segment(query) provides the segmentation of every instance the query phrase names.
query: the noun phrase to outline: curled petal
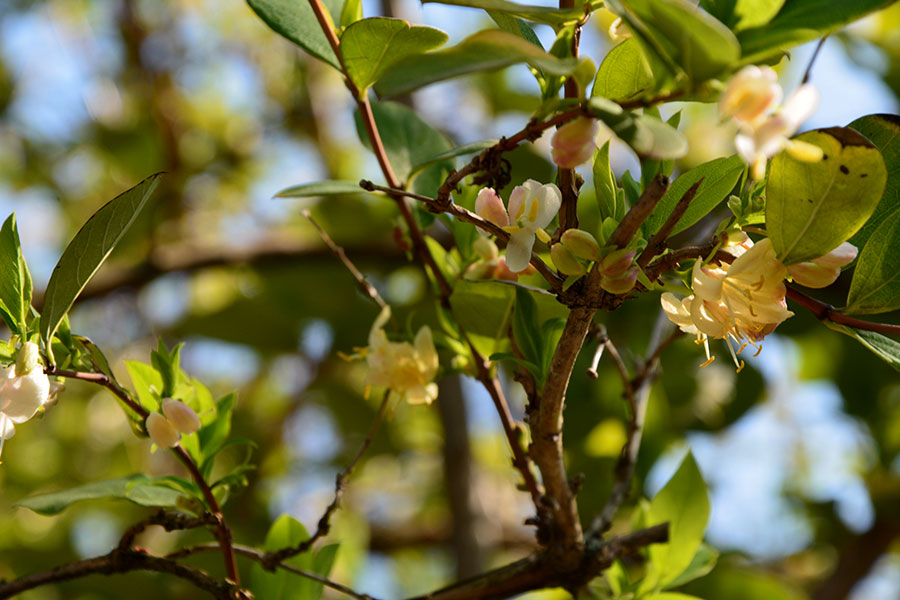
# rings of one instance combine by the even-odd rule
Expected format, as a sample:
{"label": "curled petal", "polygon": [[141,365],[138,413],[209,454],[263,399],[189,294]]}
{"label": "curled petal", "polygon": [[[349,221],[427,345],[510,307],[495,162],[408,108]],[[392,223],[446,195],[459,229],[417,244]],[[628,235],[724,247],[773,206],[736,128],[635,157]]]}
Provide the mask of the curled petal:
{"label": "curled petal", "polygon": [[687,333],[698,333],[693,324],[690,312],[690,303],[693,299],[693,295],[683,299],[680,299],[671,292],[666,292],[661,295],[661,305],[664,312],[669,319],[683,331]]}
{"label": "curled petal", "polygon": [[783,91],[777,81],[777,75],[774,70],[766,66],[761,67],[749,64],[732,77],[725,91],[720,98],[719,105],[719,111],[723,115],[744,123],[752,123],[756,121],[773,108],[781,100]]}
{"label": "curled petal", "polygon": [[427,380],[433,379],[439,367],[439,358],[434,345],[432,333],[430,327],[426,325],[420,328],[414,340],[414,346],[418,355],[420,365],[422,369],[424,378]]}
{"label": "curled petal", "polygon": [[523,229],[513,233],[510,237],[506,254],[506,265],[511,272],[516,273],[524,271],[530,262],[531,254],[535,241],[535,235],[531,230]]}
{"label": "curled petal", "polygon": [[848,264],[854,260],[858,253],[858,248],[849,242],[845,242],[836,248],[823,256],[813,259],[812,262],[824,267],[840,268]]}
{"label": "curled petal", "polygon": [[535,218],[532,221],[535,228],[546,228],[557,214],[561,206],[562,194],[558,187],[555,184],[549,183],[542,186],[537,194],[538,208]]}
{"label": "curled petal", "polygon": [[200,429],[201,425],[201,421],[195,411],[185,403],[169,398],[163,399],[162,409],[165,416],[174,427],[180,432],[186,434],[190,434]]}
{"label": "curled petal", "polygon": [[819,92],[810,84],[804,84],[797,88],[786,100],[780,113],[780,115],[791,129],[791,133],[797,130],[817,109],[819,102]]}
{"label": "curled petal", "polygon": [[509,225],[509,217],[501,199],[494,189],[490,188],[482,188],[479,192],[476,199],[475,206],[476,214],[488,221],[500,227],[504,227]]}
{"label": "curled petal", "polygon": [[807,261],[798,263],[788,266],[788,270],[795,282],[806,287],[816,289],[823,288],[829,286],[837,279],[840,274],[840,267],[821,266],[812,261]]}

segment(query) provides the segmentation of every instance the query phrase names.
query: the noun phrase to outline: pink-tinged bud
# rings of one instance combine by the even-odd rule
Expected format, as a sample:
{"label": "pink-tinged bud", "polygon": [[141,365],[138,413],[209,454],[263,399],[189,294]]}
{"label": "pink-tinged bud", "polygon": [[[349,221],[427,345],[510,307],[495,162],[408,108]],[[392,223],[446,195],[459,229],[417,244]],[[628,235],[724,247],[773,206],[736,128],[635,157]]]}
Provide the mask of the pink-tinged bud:
{"label": "pink-tinged bud", "polygon": [[583,275],[586,271],[585,267],[573,255],[563,244],[554,244],[551,248],[551,258],[554,264],[561,273],[571,276],[578,276]]}
{"label": "pink-tinged bud", "polygon": [[840,268],[848,264],[854,260],[858,253],[858,248],[848,242],[844,242],[839,246],[823,256],[813,259],[812,262],[823,267]]}
{"label": "pink-tinged bud", "polygon": [[499,251],[495,243],[487,237],[477,237],[472,244],[472,250],[484,261],[489,261],[497,259],[499,255]]}
{"label": "pink-tinged bud", "polygon": [[823,266],[817,264],[811,261],[792,264],[786,268],[796,283],[807,287],[816,289],[826,287],[834,282],[840,274],[840,268]]}
{"label": "pink-tinged bud", "polygon": [[162,448],[173,448],[178,442],[181,436],[169,420],[158,412],[153,412],[146,418],[146,428],[149,436],[156,445]]}
{"label": "pink-tinged bud", "polygon": [[563,234],[560,240],[567,250],[572,253],[576,257],[591,261],[595,261],[599,260],[600,254],[600,247],[594,236],[585,231],[577,229],[568,229]]}
{"label": "pink-tinged bud", "polygon": [[612,294],[620,295],[628,293],[634,288],[639,271],[637,267],[633,267],[621,276],[616,278],[601,277],[601,288]]}
{"label": "pink-tinged bud", "polygon": [[517,282],[518,280],[519,273],[512,272],[507,265],[505,257],[499,257],[497,267],[493,277],[499,280],[501,280]]}
{"label": "pink-tinged bud", "polygon": [[623,248],[614,251],[606,256],[600,261],[599,266],[600,272],[604,278],[613,279],[619,278],[626,274],[633,262],[636,254],[634,249]]}
{"label": "pink-tinged bud", "polygon": [[465,270],[464,278],[468,280],[484,280],[491,279],[495,276],[495,272],[499,261],[480,261],[472,264]]}
{"label": "pink-tinged bud", "polygon": [[551,141],[553,161],[561,168],[571,169],[589,160],[593,155],[595,144],[594,140],[599,128],[597,121],[587,117],[579,117],[558,128]]}
{"label": "pink-tinged bud", "polygon": [[509,218],[505,207],[501,199],[494,189],[490,188],[482,188],[477,195],[475,206],[476,210],[476,214],[486,220],[500,227],[505,227],[509,225]]}
{"label": "pink-tinged bud", "polygon": [[170,398],[163,399],[162,409],[165,416],[178,431],[185,434],[190,434],[200,429],[201,425],[201,421],[195,411],[186,404]]}

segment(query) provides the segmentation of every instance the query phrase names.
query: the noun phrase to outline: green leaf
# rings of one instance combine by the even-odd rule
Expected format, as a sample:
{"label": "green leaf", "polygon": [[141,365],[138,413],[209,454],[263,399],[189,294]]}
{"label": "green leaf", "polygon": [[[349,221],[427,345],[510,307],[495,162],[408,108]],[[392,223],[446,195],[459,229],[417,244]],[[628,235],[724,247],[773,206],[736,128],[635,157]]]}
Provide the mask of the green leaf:
{"label": "green leaf", "polygon": [[[685,0],[628,0],[626,10],[620,13],[612,3],[610,7],[630,25],[636,18],[654,41],[684,72],[691,82],[701,82],[717,76],[734,66],[741,59],[741,48],[737,38],[725,25],[697,7],[696,3]],[[638,34],[637,38],[647,47],[647,36]],[[631,27],[637,33],[639,28]]]}
{"label": "green leaf", "polygon": [[667,588],[676,588],[696,579],[707,575],[715,566],[718,560],[719,554],[717,550],[706,544],[702,543],[687,568],[676,578],[667,584]]}
{"label": "green leaf", "polygon": [[603,60],[597,73],[592,90],[592,96],[599,96],[618,101],[631,100],[654,88],[655,81],[647,59],[636,39],[630,38],[614,47]]}
{"label": "green leaf", "polygon": [[277,198],[296,198],[326,196],[344,196],[358,194],[365,191],[360,186],[358,182],[348,181],[327,180],[318,182],[297,185],[286,188],[278,192],[275,196]]}
{"label": "green leaf", "polygon": [[109,498],[126,499],[143,506],[153,506],[170,507],[175,506],[178,498],[181,494],[173,490],[152,485],[152,479],[142,474],[136,474],[125,477],[94,482],[57,492],[33,496],[22,500],[16,504],[43,515],[56,515],[75,502]]}
{"label": "green leaf", "polygon": [[777,14],[784,4],[786,0],[700,0],[701,6],[720,21],[735,31],[765,25]]}
{"label": "green leaf", "polygon": [[866,115],[850,123],[848,127],[861,133],[881,151],[888,173],[884,194],[871,217],[863,226],[850,240],[853,244],[862,249],[869,238],[879,226],[900,211],[900,116],[889,114]]}
{"label": "green leaf", "polygon": [[125,364],[131,378],[140,403],[144,408],[151,412],[158,410],[159,408],[160,393],[162,389],[162,379],[159,373],[150,365],[138,361],[126,360]]}
{"label": "green leaf", "polygon": [[0,228],[0,311],[11,330],[23,338],[27,336],[27,318],[31,311],[32,281],[28,268],[22,253],[16,222],[15,213],[12,213],[6,220]]}
{"label": "green leaf", "polygon": [[889,312],[900,308],[900,212],[895,212],[877,228],[868,241],[860,254],[855,267],[848,297],[848,306],[840,312],[851,314],[869,314]]}
{"label": "green leaf", "polygon": [[619,197],[617,183],[609,162],[609,140],[595,152],[593,163],[593,183],[596,196],[596,201],[599,207],[600,223],[607,218],[620,218],[616,215],[624,214],[624,207],[619,207]]}
{"label": "green leaf", "polygon": [[345,0],[340,13],[340,27],[345,28],[363,18],[363,9],[361,0]]}
{"label": "green leaf", "polygon": [[517,287],[515,291],[515,303],[512,326],[514,338],[517,346],[525,359],[537,365],[542,365],[542,347],[540,331],[540,323],[537,313],[537,305],[530,293],[523,288]]}
{"label": "green leaf", "polygon": [[819,146],[824,152],[824,159],[812,163],[797,161],[784,151],[771,161],[766,190],[766,227],[780,261],[788,265],[822,256],[852,236],[868,219],[881,199],[885,188],[886,176],[885,164],[877,148],[857,132],[844,128],[830,128],[804,133],[796,139]]}
{"label": "green leaf", "polygon": [[232,392],[218,401],[216,419],[203,427],[197,432],[200,451],[204,458],[202,468],[205,469],[212,464],[212,460],[224,445],[231,431],[232,411],[237,398],[236,393]]}
{"label": "green leaf", "polygon": [[[264,598],[268,600],[318,600],[322,592],[322,585],[281,569],[270,572],[266,571],[258,564],[254,564],[251,575],[251,588],[257,598]],[[288,515],[282,515],[272,525],[265,539],[264,547],[265,551],[276,551],[284,548],[295,547],[310,537],[301,523]],[[317,553],[307,552],[284,561],[291,566],[325,577],[329,574],[336,558],[337,545],[323,546]]]}
{"label": "green leaf", "polygon": [[743,161],[739,157],[734,156],[727,158],[719,158],[703,164],[679,176],[672,184],[657,206],[645,222],[646,231],[652,235],[658,231],[683,195],[697,182],[703,179],[693,200],[673,231],[675,235],[696,223],[718,205],[734,187],[744,169]]}
{"label": "green leaf", "polygon": [[57,328],[82,290],[108,257],[134,221],[154,190],[161,173],[149,177],[134,187],[118,196],[102,207],[85,223],[65,249],[50,278],[45,292],[43,309],[40,321],[40,332],[46,348],[50,349],[50,343]]}
{"label": "green leaf", "polygon": [[560,9],[542,6],[525,5],[505,0],[422,0],[422,3],[435,3],[476,8],[503,13],[531,21],[558,27],[566,23],[578,21],[585,15],[583,8]]}
{"label": "green leaf", "polygon": [[432,83],[472,73],[498,69],[520,63],[527,63],[552,75],[570,75],[577,66],[577,60],[556,58],[523,38],[501,30],[486,30],[471,35],[457,45],[443,50],[407,57],[387,69],[382,77],[374,86],[380,97],[392,97],[404,94]]}
{"label": "green leaf", "polygon": [[[312,55],[340,70],[339,62],[309,3],[305,1],[287,0],[246,0],[252,10],[274,31],[299,46]],[[330,15],[341,14],[342,0],[322,0],[330,19]]]}
{"label": "green leaf", "polygon": [[348,75],[359,89],[360,97],[364,97],[369,87],[377,81],[387,68],[406,57],[423,53],[443,45],[447,40],[447,34],[435,28],[423,26],[411,26],[405,20],[382,17],[374,17],[358,21],[347,28],[340,38],[340,47]]}
{"label": "green leaf", "polygon": [[501,30],[514,34],[537,46],[543,50],[543,46],[532,28],[521,19],[516,18],[502,12],[493,10],[487,10],[488,14]]}
{"label": "green leaf", "polygon": [[706,485],[691,452],[688,452],[677,472],[650,503],[647,522],[651,525],[669,522],[669,541],[665,544],[654,544],[649,547],[650,560],[654,567],[660,585],[665,585],[673,581],[687,569],[700,546],[709,516],[710,507]]}
{"label": "green leaf", "polygon": [[824,321],[826,326],[834,330],[845,334],[855,339],[872,352],[878,356],[896,370],[900,372],[900,343],[890,338],[878,333],[854,328],[828,320]]}
{"label": "green leaf", "polygon": [[[372,103],[372,110],[386,153],[396,175],[402,182],[413,176],[413,165],[423,156],[432,157],[451,150],[452,145],[448,139],[406,106],[395,102]],[[451,159],[427,167],[417,175],[413,186],[416,191],[423,194],[433,196],[442,181],[441,174],[455,165]],[[358,112],[356,118],[357,130],[361,140],[367,148],[371,146]]]}
{"label": "green leaf", "polygon": [[738,36],[742,49],[742,63],[747,64],[757,63],[780,56],[785,49],[820,37],[868,14],[892,4],[894,0],[860,0],[844,1],[824,0],[791,0],[785,4],[775,17],[766,23],[740,32]]}

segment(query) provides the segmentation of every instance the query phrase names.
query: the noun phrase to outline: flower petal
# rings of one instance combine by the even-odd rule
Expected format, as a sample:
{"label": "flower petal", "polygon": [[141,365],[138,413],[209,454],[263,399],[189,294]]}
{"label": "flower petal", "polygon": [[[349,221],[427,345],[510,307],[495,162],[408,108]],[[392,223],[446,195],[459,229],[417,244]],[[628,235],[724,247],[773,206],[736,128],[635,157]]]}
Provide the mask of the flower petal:
{"label": "flower petal", "polygon": [[535,242],[535,233],[529,230],[523,229],[511,235],[507,248],[506,257],[506,265],[508,269],[514,273],[522,272],[528,265],[530,261],[532,249]]}

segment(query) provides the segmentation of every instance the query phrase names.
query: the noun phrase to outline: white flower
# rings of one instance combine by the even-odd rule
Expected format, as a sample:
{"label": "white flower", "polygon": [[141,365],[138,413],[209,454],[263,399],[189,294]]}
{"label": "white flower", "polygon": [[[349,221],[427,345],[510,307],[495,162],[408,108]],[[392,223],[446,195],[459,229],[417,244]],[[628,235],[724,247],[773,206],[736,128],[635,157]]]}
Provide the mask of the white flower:
{"label": "white flower", "polygon": [[38,345],[27,341],[19,351],[16,365],[9,367],[0,373],[0,449],[2,449],[2,440],[12,438],[15,432],[14,424],[20,424],[29,420],[48,402],[50,394],[50,382],[41,365]]}
{"label": "white flower", "polygon": [[536,236],[544,242],[550,241],[550,236],[543,230],[552,220],[559,210],[562,198],[559,188],[553,184],[541,184],[534,180],[529,179],[513,190],[510,197],[508,211],[510,225],[503,228],[511,234],[506,253],[506,265],[514,274],[525,270],[529,263]]}
{"label": "white flower", "polygon": [[389,341],[383,329],[390,317],[390,309],[385,307],[374,323],[369,336],[369,345],[365,354],[369,369],[367,380],[367,386],[385,387],[397,393],[411,404],[430,403],[438,397],[438,386],[433,381],[439,366],[438,355],[434,345],[431,330],[427,325],[420,328],[413,343]]}
{"label": "white flower", "polygon": [[174,427],[178,431],[185,434],[190,434],[200,429],[201,425],[201,421],[195,411],[185,403],[169,398],[165,398],[162,403],[162,410],[165,417]]}
{"label": "white flower", "polygon": [[164,416],[157,412],[152,412],[147,418],[145,423],[148,434],[152,441],[158,446],[162,448],[171,448],[175,446],[180,439],[180,434],[172,423]]}
{"label": "white flower", "polygon": [[725,91],[721,96],[719,102],[719,111],[723,116],[734,118],[738,123],[751,125],[757,122],[775,107],[782,98],[783,93],[781,87],[777,82],[777,74],[771,67],[763,66],[748,65],[742,69],[731,78]]}

